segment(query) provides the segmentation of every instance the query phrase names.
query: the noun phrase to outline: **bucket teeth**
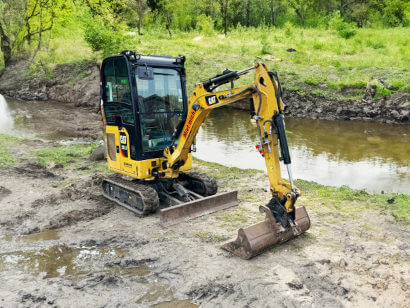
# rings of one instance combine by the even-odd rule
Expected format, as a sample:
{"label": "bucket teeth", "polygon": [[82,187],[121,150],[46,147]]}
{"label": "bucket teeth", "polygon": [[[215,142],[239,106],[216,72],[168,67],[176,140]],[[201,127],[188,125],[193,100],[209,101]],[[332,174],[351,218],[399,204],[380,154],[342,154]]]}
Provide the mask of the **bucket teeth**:
{"label": "bucket teeth", "polygon": [[287,241],[303,233],[310,228],[310,219],[304,206],[296,208],[294,224],[287,228],[282,227],[279,223],[277,223],[270,209],[265,206],[261,206],[260,211],[265,213],[266,217],[264,221],[255,224],[246,228],[242,228],[238,230],[238,235],[236,240],[225,243],[221,248],[225,250],[229,251],[243,259],[250,259],[260,254],[276,244],[279,244]]}

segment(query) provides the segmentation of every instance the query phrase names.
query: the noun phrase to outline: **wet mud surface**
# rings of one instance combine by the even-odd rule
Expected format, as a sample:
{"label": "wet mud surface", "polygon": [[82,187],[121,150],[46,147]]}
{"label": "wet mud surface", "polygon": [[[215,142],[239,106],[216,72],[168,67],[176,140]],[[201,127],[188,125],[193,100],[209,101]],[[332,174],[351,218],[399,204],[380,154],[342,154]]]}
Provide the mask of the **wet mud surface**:
{"label": "wet mud surface", "polygon": [[[249,261],[239,259],[219,248],[222,242],[235,236],[237,228],[246,226],[263,219],[257,212],[257,205],[264,200],[266,193],[257,200],[249,201],[243,197],[240,206],[164,229],[160,226],[158,215],[140,218],[100,197],[99,186],[102,176],[98,174],[81,174],[65,168],[45,168],[31,161],[22,161],[18,166],[0,171],[0,282],[0,307],[70,306],[197,307],[214,307],[218,305],[225,307],[349,307],[354,306],[403,307],[409,305],[410,289],[409,233],[406,227],[397,224],[391,216],[378,212],[362,210],[360,215],[350,218],[339,214],[311,209],[312,228],[308,232]],[[264,191],[265,179],[263,174],[255,174],[252,179],[252,188],[247,188],[247,194],[258,195]],[[222,191],[233,189],[228,181],[217,180]],[[206,171],[206,167],[198,165],[197,170]]]}

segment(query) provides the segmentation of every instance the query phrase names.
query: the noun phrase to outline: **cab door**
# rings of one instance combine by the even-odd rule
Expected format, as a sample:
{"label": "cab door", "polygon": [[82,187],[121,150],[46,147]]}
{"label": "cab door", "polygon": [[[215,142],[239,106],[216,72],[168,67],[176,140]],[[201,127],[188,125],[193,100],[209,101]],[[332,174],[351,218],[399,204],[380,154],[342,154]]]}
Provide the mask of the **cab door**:
{"label": "cab door", "polygon": [[133,102],[130,83],[130,77],[127,60],[121,55],[119,56],[111,57],[104,60],[102,66],[101,71],[102,107],[106,121],[107,147],[107,156],[110,169],[114,171],[123,171],[130,172],[132,168],[131,159],[131,155],[133,151],[131,139],[135,134],[135,122]]}
{"label": "cab door", "polygon": [[119,171],[121,167],[121,156],[119,150],[120,142],[120,138],[119,131],[117,126],[113,126],[107,125],[106,128],[106,140],[107,158],[109,166],[109,169],[115,171]]}

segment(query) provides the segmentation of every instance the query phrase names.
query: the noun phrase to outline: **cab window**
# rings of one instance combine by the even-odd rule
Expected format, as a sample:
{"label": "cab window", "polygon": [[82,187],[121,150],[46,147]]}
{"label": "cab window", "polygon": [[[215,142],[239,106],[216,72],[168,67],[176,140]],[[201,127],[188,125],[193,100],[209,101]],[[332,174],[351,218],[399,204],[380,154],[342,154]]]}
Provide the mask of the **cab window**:
{"label": "cab window", "polygon": [[105,92],[106,102],[111,102],[122,103],[126,104],[131,105],[131,99],[129,82],[128,75],[128,71],[126,61],[122,58],[118,58],[112,60],[105,64],[104,70],[105,80]]}
{"label": "cab window", "polygon": [[153,68],[153,79],[140,78],[137,73],[136,78],[138,97],[138,107],[140,114],[140,119],[142,139],[142,151],[147,152],[158,151],[162,150],[167,146],[171,145],[173,133],[181,120],[183,120],[184,114],[184,110],[183,95],[181,77],[177,70],[165,68]]}
{"label": "cab window", "polygon": [[115,123],[115,118],[120,115],[122,122],[132,124],[134,123],[132,108],[131,109],[132,103],[127,63],[124,58],[114,58],[105,62],[103,71],[104,75],[103,93],[104,109],[105,115],[108,123]]}

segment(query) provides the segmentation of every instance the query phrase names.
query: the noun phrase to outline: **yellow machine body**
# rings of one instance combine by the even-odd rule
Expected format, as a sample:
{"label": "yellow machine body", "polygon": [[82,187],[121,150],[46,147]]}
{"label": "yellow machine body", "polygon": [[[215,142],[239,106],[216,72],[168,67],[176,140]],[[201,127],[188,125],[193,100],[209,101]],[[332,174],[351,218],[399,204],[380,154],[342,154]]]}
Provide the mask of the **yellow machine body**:
{"label": "yellow machine body", "polygon": [[[136,179],[145,180],[154,180],[155,177],[151,174],[153,169],[165,173],[164,178],[174,178],[178,176],[175,172],[172,172],[169,168],[163,169],[163,162],[167,160],[164,158],[154,158],[140,161],[131,159],[130,155],[130,151],[123,151],[121,148],[130,144],[129,139],[129,135],[125,127],[120,128],[117,126],[106,125],[106,147],[108,166],[111,171],[129,176]],[[187,158],[184,165],[180,167],[179,171],[188,171],[192,169],[192,154],[188,153]],[[125,134],[126,140],[121,140],[121,132]]]}

